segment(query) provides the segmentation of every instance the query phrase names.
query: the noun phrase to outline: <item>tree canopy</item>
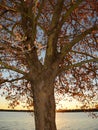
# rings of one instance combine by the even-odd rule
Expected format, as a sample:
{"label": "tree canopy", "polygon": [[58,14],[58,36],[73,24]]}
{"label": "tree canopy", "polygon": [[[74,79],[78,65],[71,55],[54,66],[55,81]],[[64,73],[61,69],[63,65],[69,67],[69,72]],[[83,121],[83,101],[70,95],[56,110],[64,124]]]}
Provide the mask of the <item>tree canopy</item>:
{"label": "tree canopy", "polygon": [[[77,95],[81,97],[84,93],[83,94],[84,89],[92,90],[94,87],[92,86],[97,86],[98,82],[96,79],[98,75],[98,57],[97,28],[98,30],[97,21],[97,0],[89,1],[82,1],[84,0],[73,1],[67,0],[69,1],[60,0],[56,1],[56,0],[52,1],[48,0],[44,1],[44,0],[40,1],[36,0],[35,1],[29,0],[28,1],[24,0],[5,0],[0,2],[0,62],[0,68],[1,74],[0,72],[1,80],[0,78],[1,88],[4,87],[7,91],[12,89],[16,91],[14,99],[18,96],[19,99],[18,94],[24,95],[30,88],[30,84],[29,84],[31,72],[30,71],[31,67],[33,70],[33,78],[36,72],[40,75],[50,68],[52,68],[55,74],[55,70],[57,70],[55,77],[55,82],[56,80],[55,86],[59,92],[63,91],[68,92],[75,97]],[[6,83],[6,87],[4,86]]]}
{"label": "tree canopy", "polygon": [[[87,105],[89,100],[89,99],[96,98],[98,93],[98,38],[98,19],[97,15],[98,11],[98,6],[97,0],[91,0],[93,1],[85,0],[38,0],[1,0],[0,3],[0,84],[0,88],[3,89],[3,95],[6,95],[6,99],[11,100],[11,106],[14,107],[19,104],[19,100],[22,100],[21,97],[27,97],[27,103],[32,106],[33,105],[32,98],[33,98],[32,91],[36,92],[31,83],[35,85],[40,82],[43,83],[45,80],[49,86],[51,81],[54,85],[55,91],[57,95],[66,93],[70,96],[72,96],[80,100]],[[50,91],[50,88],[44,86],[39,88],[38,91],[42,89]]]}

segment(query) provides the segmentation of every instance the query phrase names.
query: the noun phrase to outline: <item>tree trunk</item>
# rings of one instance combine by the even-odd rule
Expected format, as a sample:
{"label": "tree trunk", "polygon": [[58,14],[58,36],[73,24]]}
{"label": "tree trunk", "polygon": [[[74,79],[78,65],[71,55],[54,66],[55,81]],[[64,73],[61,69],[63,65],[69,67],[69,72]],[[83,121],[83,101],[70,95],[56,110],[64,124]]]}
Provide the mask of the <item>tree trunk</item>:
{"label": "tree trunk", "polygon": [[33,93],[34,107],[35,123],[35,130],[58,130],[56,129],[55,116],[55,104],[54,91],[53,84],[50,83],[50,85],[47,81],[46,84],[43,80],[43,82],[37,83],[37,85],[34,85],[33,83],[34,88],[33,86]]}

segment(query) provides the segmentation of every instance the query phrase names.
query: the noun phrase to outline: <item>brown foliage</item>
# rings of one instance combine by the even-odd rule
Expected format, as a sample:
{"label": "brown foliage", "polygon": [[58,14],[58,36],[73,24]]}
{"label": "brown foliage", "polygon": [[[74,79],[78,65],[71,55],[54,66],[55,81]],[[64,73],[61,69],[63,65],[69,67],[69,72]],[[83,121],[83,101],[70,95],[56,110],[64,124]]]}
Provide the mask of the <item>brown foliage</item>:
{"label": "brown foliage", "polygon": [[27,95],[27,103],[31,104],[32,99],[30,97],[32,92],[30,86],[30,80],[36,80],[36,76],[42,77],[46,71],[46,75],[51,71],[49,70],[54,70],[55,75],[53,78],[57,94],[67,94],[76,98],[86,104],[98,94],[98,51],[98,46],[97,31],[98,27],[97,14],[98,13],[97,0],[93,0],[91,1],[87,0],[83,1],[82,0],[74,1],[59,0],[55,1],[48,0],[44,1],[18,0],[5,0],[0,2],[0,77],[1,89],[4,89],[4,93],[2,93],[7,95],[6,99],[11,100],[13,108],[20,103],[17,101],[21,99],[20,95],[23,96]]}

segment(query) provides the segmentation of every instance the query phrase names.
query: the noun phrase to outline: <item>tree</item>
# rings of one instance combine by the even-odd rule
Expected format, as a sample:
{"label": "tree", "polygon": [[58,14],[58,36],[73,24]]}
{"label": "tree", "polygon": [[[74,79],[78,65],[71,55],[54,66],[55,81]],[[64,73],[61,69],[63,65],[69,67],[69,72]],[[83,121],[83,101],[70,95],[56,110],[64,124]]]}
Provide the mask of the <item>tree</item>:
{"label": "tree", "polygon": [[55,104],[54,91],[58,90],[58,93],[67,93],[72,96],[77,98],[87,104],[87,101],[95,96],[97,92],[98,79],[98,54],[97,31],[98,27],[97,14],[97,0],[91,0],[93,1],[85,0],[86,1],[80,0],[76,1],[76,0],[20,0],[1,0],[0,3],[0,66],[1,76],[0,83],[1,84],[0,88],[4,89],[3,93],[4,95],[6,91],[6,99],[11,99],[11,106],[14,107],[19,103],[20,95],[23,96],[26,94],[27,98],[28,105],[34,105],[35,123],[36,130],[56,130],[55,117]]}

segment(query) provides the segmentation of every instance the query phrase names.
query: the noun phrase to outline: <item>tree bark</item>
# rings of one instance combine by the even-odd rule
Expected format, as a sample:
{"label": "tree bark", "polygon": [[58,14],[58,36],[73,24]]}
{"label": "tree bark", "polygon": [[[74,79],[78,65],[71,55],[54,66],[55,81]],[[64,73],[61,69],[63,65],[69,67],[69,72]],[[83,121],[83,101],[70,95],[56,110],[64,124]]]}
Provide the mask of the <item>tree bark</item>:
{"label": "tree bark", "polygon": [[49,82],[42,81],[42,83],[40,80],[40,83],[32,84],[33,86],[33,93],[34,107],[35,123],[35,130],[57,130],[55,120],[55,104],[54,91],[53,82],[52,84],[50,83],[49,85]]}

